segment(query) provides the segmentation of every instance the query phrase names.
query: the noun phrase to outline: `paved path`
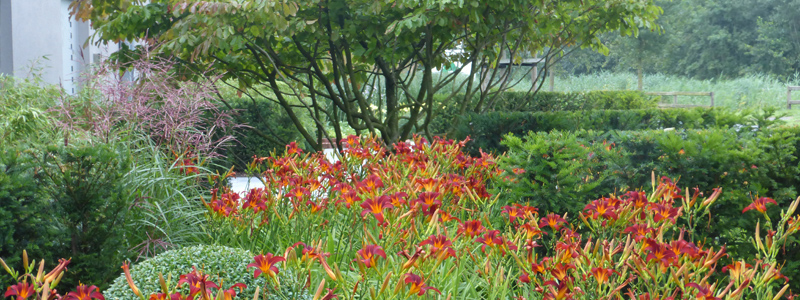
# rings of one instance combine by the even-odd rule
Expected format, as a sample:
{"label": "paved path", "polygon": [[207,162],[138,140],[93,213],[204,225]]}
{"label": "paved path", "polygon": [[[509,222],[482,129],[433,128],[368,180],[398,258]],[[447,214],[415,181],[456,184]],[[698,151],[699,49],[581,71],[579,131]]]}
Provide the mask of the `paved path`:
{"label": "paved path", "polygon": [[254,188],[263,188],[264,186],[261,181],[254,177],[232,177],[231,180],[231,190],[234,192],[242,194],[242,193],[246,193],[249,189]]}

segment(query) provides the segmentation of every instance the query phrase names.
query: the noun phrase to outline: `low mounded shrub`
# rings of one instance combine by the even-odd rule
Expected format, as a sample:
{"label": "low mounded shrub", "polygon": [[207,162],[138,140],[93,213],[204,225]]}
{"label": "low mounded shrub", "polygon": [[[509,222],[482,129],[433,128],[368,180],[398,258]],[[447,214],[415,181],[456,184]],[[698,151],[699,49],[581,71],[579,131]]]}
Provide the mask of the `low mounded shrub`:
{"label": "low mounded shrub", "polygon": [[[159,283],[159,272],[166,278],[171,275],[173,285],[180,275],[191,272],[194,267],[213,277],[212,281],[219,283],[219,279],[223,279],[226,286],[235,283],[243,283],[248,286],[238,298],[243,299],[252,299],[257,286],[263,286],[265,282],[264,278],[253,279],[252,273],[246,266],[253,261],[254,254],[246,250],[222,246],[198,245],[164,252],[154,257],[135,264],[131,269],[132,278],[143,295],[148,296],[161,290]],[[108,289],[103,292],[107,300],[139,300],[129,287],[124,276],[120,275]]]}

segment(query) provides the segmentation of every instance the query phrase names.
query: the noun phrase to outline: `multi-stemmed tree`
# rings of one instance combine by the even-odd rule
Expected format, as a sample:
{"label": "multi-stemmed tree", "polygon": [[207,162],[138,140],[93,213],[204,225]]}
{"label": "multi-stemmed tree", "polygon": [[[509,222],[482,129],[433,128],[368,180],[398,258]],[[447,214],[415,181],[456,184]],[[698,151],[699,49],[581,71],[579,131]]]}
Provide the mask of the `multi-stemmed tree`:
{"label": "multi-stemmed tree", "polygon": [[[259,95],[280,105],[309,144],[318,151],[330,128],[334,139],[342,139],[344,129],[351,128],[357,133],[367,132],[380,135],[386,144],[408,138],[414,133],[428,133],[428,126],[440,110],[446,106],[460,114],[470,111],[483,112],[497,94],[512,87],[518,77],[510,76],[511,68],[495,68],[502,58],[518,63],[524,55],[536,55],[544,60],[538,66],[546,70],[567,48],[588,47],[602,52],[607,50],[597,37],[600,33],[618,30],[626,35],[636,35],[640,27],[652,27],[661,10],[652,0],[314,0],[307,1],[266,0],[80,0],[72,3],[77,18],[91,21],[101,41],[146,40],[145,45],[157,45],[155,52],[171,56],[185,64],[187,69],[222,74],[225,82],[247,95]],[[536,91],[543,80],[541,76],[530,90]],[[455,71],[437,72],[454,64]],[[435,94],[446,92],[446,97],[433,98]]]}

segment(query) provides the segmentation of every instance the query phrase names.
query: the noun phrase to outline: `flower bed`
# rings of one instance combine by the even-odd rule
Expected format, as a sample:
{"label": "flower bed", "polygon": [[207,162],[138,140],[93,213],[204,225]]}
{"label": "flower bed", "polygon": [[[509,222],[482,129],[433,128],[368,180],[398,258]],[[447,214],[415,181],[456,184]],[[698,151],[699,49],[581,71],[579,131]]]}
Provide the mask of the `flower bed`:
{"label": "flower bed", "polygon": [[[421,297],[448,299],[732,299],[777,299],[790,294],[777,257],[782,244],[800,228],[797,216],[792,217],[800,200],[794,201],[778,220],[770,220],[766,212],[774,200],[758,198],[741,213],[764,215],[764,221],[757,226],[752,240],[759,253],[754,257],[728,257],[724,248],[693,238],[722,192],[716,190],[703,197],[699,191],[682,191],[669,178],[653,179],[651,192],[631,191],[591,201],[577,217],[543,212],[525,203],[503,205],[489,192],[491,179],[511,175],[497,168],[494,157],[487,155],[475,158],[462,154],[464,143],[437,139],[430,143],[418,137],[412,145],[398,142],[390,153],[374,139],[348,138],[345,142],[346,151],[337,163],[331,163],[320,154],[305,154],[292,143],[283,157],[257,158],[248,168],[262,177],[266,188],[250,190],[244,197],[219,187],[204,202],[209,211],[207,229],[214,243],[257,252],[248,266],[252,276],[268,279],[256,292],[267,299],[289,299],[295,295],[307,295],[314,299],[415,299]],[[150,299],[231,299],[246,288],[236,282],[217,282],[200,268],[181,276],[176,284],[161,280],[161,291],[153,294]],[[130,279],[132,290],[139,290]]]}

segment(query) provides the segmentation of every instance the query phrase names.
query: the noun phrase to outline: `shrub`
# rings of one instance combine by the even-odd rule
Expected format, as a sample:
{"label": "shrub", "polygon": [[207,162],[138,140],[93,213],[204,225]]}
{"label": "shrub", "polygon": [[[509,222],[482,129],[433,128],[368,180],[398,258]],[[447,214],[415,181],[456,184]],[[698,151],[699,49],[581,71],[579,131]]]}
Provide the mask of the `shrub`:
{"label": "shrub", "polygon": [[[53,243],[61,257],[70,257],[74,259],[69,271],[78,278],[104,287],[116,269],[114,265],[128,254],[124,244],[124,226],[125,214],[129,207],[129,191],[122,179],[130,167],[129,157],[125,150],[102,144],[96,145],[61,147],[51,146],[41,159],[43,174],[46,178],[47,189],[54,208],[53,222],[62,226],[61,236]],[[67,277],[63,282],[69,287],[75,286],[79,283]]]}
{"label": "shrub", "polygon": [[578,130],[582,129],[604,131],[618,130],[623,131],[670,128],[683,129],[698,129],[720,127],[729,127],[739,124],[750,124],[749,120],[746,115],[741,115],[729,110],[713,108],[695,108],[691,109],[655,109],[633,110],[601,110],[579,111],[543,112],[495,112],[483,114],[468,114],[462,117],[454,131],[453,137],[459,139],[469,137],[473,139],[466,149],[473,155],[477,155],[480,150],[500,154],[508,149],[500,143],[503,135],[511,133],[518,135],[523,135],[530,131],[539,132],[548,132],[554,130]]}
{"label": "shrub", "polygon": [[[161,290],[159,283],[159,273],[163,275],[166,280],[170,275],[174,284],[180,275],[191,272],[194,267],[213,277],[212,281],[218,283],[221,278],[227,286],[234,283],[243,283],[248,286],[238,298],[245,299],[252,299],[257,286],[263,286],[266,281],[262,278],[254,279],[251,272],[245,266],[253,261],[254,254],[246,250],[222,246],[206,245],[197,245],[164,252],[154,257],[135,264],[131,269],[131,275],[136,285],[144,296],[148,296]],[[120,275],[104,293],[105,297],[110,300],[140,300],[129,288],[124,275]]]}
{"label": "shrub", "polygon": [[[23,149],[14,147],[3,147],[0,151],[0,258],[4,258],[9,265],[21,265],[22,260],[20,255],[24,249],[33,257],[58,257],[54,250],[58,240],[63,237],[60,233],[62,229],[56,223],[49,220],[53,214],[50,199],[44,191],[44,186],[34,173],[34,169],[39,166],[32,156]],[[4,273],[0,273],[0,287],[11,285],[11,278]]]}

